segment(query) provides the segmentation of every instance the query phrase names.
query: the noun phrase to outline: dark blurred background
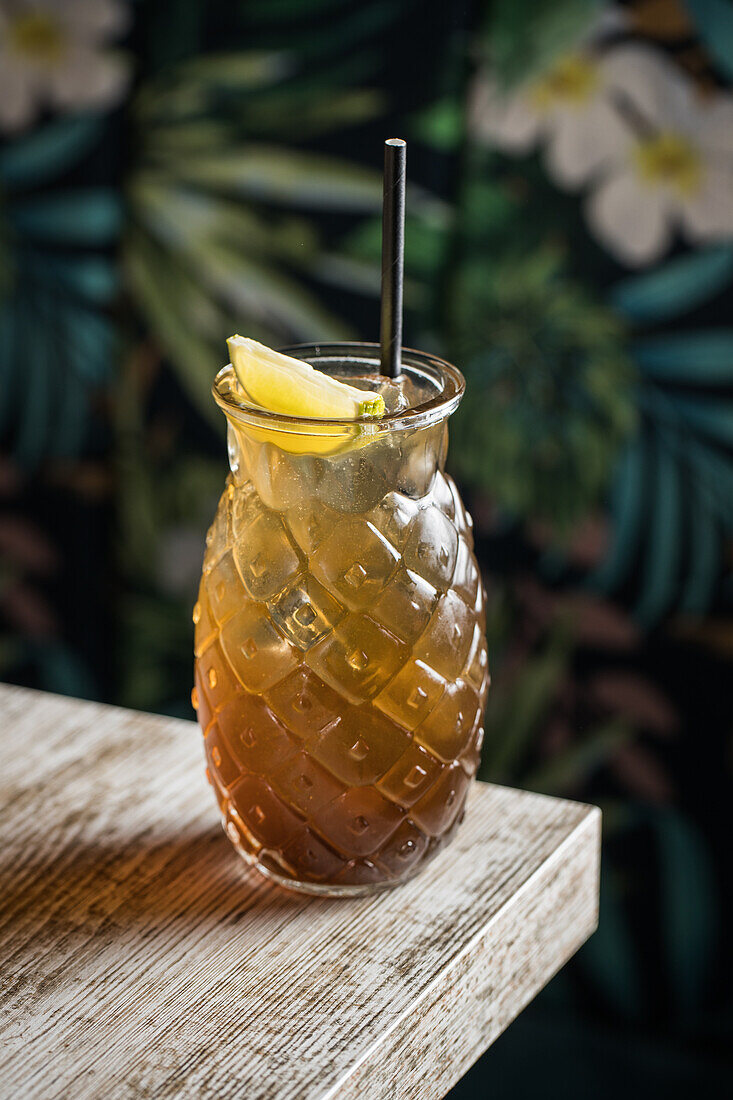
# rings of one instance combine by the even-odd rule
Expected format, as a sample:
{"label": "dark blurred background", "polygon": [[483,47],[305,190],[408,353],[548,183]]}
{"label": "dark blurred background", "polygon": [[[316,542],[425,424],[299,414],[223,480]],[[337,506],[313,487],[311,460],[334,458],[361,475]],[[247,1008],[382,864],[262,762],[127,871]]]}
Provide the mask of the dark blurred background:
{"label": "dark blurred background", "polygon": [[0,0],[0,679],[190,718],[192,608],[207,527],[226,473],[223,425],[208,391],[234,329],[276,345],[315,337],[377,337],[382,139],[398,134],[410,142],[405,343],[439,352],[467,374],[470,397],[453,420],[450,463],[472,509],[488,593],[492,673],[483,778],[600,803],[605,839],[600,929],[591,941],[456,1088],[455,1097],[554,1098],[721,1094],[731,1079],[732,992],[730,814],[733,752],[733,6],[729,0],[641,0],[620,6],[577,0],[422,0]]}

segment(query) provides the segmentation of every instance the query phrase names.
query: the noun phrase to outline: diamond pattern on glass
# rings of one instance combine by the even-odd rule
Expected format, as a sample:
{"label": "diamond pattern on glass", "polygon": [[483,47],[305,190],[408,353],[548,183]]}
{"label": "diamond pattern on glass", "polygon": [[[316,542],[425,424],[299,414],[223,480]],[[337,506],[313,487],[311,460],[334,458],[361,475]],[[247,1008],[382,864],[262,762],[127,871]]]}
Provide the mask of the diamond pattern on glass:
{"label": "diamond pattern on glass", "polygon": [[480,704],[478,695],[473,687],[459,679],[455,684],[449,684],[439,702],[423,722],[415,730],[415,740],[434,755],[446,763],[453,761],[466,748],[471,732],[480,713]]}
{"label": "diamond pattern on glass", "polygon": [[318,501],[306,499],[287,512],[287,523],[294,539],[306,556],[312,555],[325,538],[331,533],[341,518],[340,514]]}
{"label": "diamond pattern on glass", "polygon": [[322,838],[332,847],[347,856],[366,857],[375,855],[383,844],[397,829],[403,818],[403,811],[381,795],[373,786],[351,788],[338,798],[318,809],[313,815],[313,826]]}
{"label": "diamond pattern on glass", "polygon": [[263,846],[276,849],[282,848],[296,837],[302,830],[302,821],[261,777],[246,774],[230,790],[230,799],[240,817],[246,826]]}
{"label": "diamond pattern on glass", "polygon": [[265,514],[265,509],[251,484],[247,482],[237,487],[231,505],[231,516],[232,538],[233,543],[246,539],[248,530],[260,516]]}
{"label": "diamond pattern on glass", "polygon": [[454,520],[455,516],[455,504],[452,492],[447,477],[440,469],[436,475],[431,492],[432,501],[450,520]]}
{"label": "diamond pattern on glass", "polygon": [[231,698],[218,712],[220,728],[225,732],[225,738],[231,754],[242,769],[268,776],[279,766],[299,751],[299,743],[289,735],[284,725],[261,697],[245,692]]}
{"label": "diamond pattern on glass", "polygon": [[430,836],[439,836],[451,827],[462,810],[469,784],[469,780],[464,771],[458,764],[445,768],[437,780],[420,800],[410,808],[410,818],[423,832]]}
{"label": "diamond pattern on glass", "polygon": [[209,573],[214,567],[226,550],[228,546],[229,511],[225,494],[222,500],[223,507],[220,507],[213,522],[206,535],[206,546],[203,569],[204,573]]}
{"label": "diamond pattern on glass", "polygon": [[241,766],[232,755],[224,738],[218,722],[214,720],[211,724],[205,738],[205,749],[209,768],[220,784],[224,787],[229,787],[240,778],[242,771]]}
{"label": "diamond pattern on glass", "polygon": [[[236,593],[240,591],[241,587],[231,552],[227,551],[221,557],[205,579],[206,594],[208,598],[208,603],[213,619],[219,627],[236,611]],[[202,608],[202,619],[207,615]]]}
{"label": "diamond pattern on glass", "polygon": [[305,650],[324,638],[345,613],[344,609],[312,575],[300,575],[273,600],[268,605],[272,618],[287,639],[301,650]]}
{"label": "diamond pattern on glass", "polygon": [[[438,849],[462,814],[466,785],[478,766],[481,736],[480,717],[488,679],[482,623],[482,593],[472,556],[469,524],[451,480],[438,471],[428,498],[417,491],[432,480],[430,465],[442,445],[436,434],[403,469],[403,488],[421,498],[417,501],[400,492],[383,493],[366,450],[339,460],[267,452],[253,437],[242,441],[239,481],[227,485],[211,535],[196,611],[195,676],[199,720],[205,731],[208,769],[221,811],[238,847],[278,874],[308,881],[359,885],[403,877]],[[395,452],[388,482],[399,485],[396,468],[404,459]],[[319,562],[318,577],[307,555]],[[417,564],[399,558],[405,551]]]}
{"label": "diamond pattern on glass", "polygon": [[488,666],[487,653],[484,632],[478,623],[475,628],[465,667],[461,676],[479,693],[485,692],[488,684]]}
{"label": "diamond pattern on glass", "polygon": [[284,799],[301,813],[311,817],[318,810],[343,794],[345,790],[344,785],[328,772],[307,753],[302,750],[280,765],[272,774],[271,783]]}
{"label": "diamond pattern on glass", "polygon": [[342,713],[346,705],[343,699],[306,666],[301,665],[291,675],[274,685],[267,694],[267,702],[289,731],[308,745],[325,731],[341,720]]}
{"label": "diamond pattern on glass", "polygon": [[418,744],[410,742],[403,753],[389,771],[375,785],[386,797],[404,807],[408,808],[420,799],[437,779],[442,770],[442,764]]}
{"label": "diamond pattern on glass", "polygon": [[311,743],[309,750],[318,761],[347,786],[360,786],[373,783],[393,766],[408,744],[408,735],[385,717],[363,707],[357,708],[343,704],[340,721]]}
{"label": "diamond pattern on glass", "polygon": [[407,820],[402,822],[394,834],[380,849],[378,859],[380,865],[386,866],[391,873],[397,878],[404,876],[425,855],[429,842],[428,837],[416,827],[413,822]]}
{"label": "diamond pattern on glass", "polygon": [[194,686],[193,690],[196,695],[196,709],[198,721],[203,733],[205,734],[212,719],[213,715],[213,708],[210,704],[206,695],[203,684],[203,671],[199,661],[197,661],[194,670]]}
{"label": "diamond pattern on glass", "polygon": [[444,591],[450,586],[455,566],[458,548],[458,536],[454,525],[438,507],[431,506],[420,511],[411,528],[409,537],[404,552],[405,564],[439,590]]}
{"label": "diamond pattern on glass", "polygon": [[313,607],[312,602],[308,599],[300,601],[298,605],[292,614],[292,618],[298,627],[306,629],[312,626],[317,618],[317,614]]}
{"label": "diamond pattern on glass", "polygon": [[370,611],[371,617],[408,643],[412,643],[424,630],[438,601],[438,592],[432,585],[417,574],[401,566]]}
{"label": "diamond pattern on glass", "polygon": [[440,599],[428,626],[415,645],[413,653],[415,658],[421,660],[450,682],[456,680],[464,666],[474,635],[475,615],[453,591],[449,591]]}
{"label": "diamond pattern on glass", "polygon": [[358,703],[372,698],[395,673],[407,655],[406,645],[366,615],[348,614],[322,642],[307,651],[306,660],[320,678],[351,702]]}
{"label": "diamond pattern on glass", "polygon": [[473,778],[479,766],[481,750],[484,738],[484,727],[477,723],[477,726],[470,736],[468,745],[459,758],[459,762],[468,776]]}
{"label": "diamond pattern on glass", "polygon": [[370,523],[350,518],[341,521],[321,543],[309,560],[310,568],[321,582],[347,606],[353,610],[360,610],[369,608],[384,588],[397,566],[399,554],[385,538]]}
{"label": "diamond pattern on glass", "polygon": [[415,730],[437,703],[445,688],[445,682],[441,676],[422,661],[410,659],[392,680],[375,699],[375,706],[408,731]]}
{"label": "diamond pattern on glass", "polygon": [[199,610],[198,617],[195,622],[195,637],[194,652],[196,657],[200,657],[202,652],[209,646],[216,636],[217,625],[211,613],[209,600],[204,590],[204,580],[202,580],[200,593],[200,597],[197,606]]}
{"label": "diamond pattern on glass", "polygon": [[470,547],[473,547],[473,539],[472,534],[473,522],[463,503],[463,502],[454,480],[449,475],[445,475],[445,479],[453,497],[454,505],[454,521],[458,532],[466,537]]}
{"label": "diamond pattern on glass", "polygon": [[253,600],[264,601],[271,599],[288,584],[300,569],[300,560],[287,536],[285,528],[278,516],[268,512],[259,516],[247,530],[246,534],[234,544],[234,558],[239,575],[247,591]]}
{"label": "diamond pattern on glass", "polygon": [[366,517],[373,526],[399,551],[403,548],[408,536],[410,526],[418,510],[416,503],[408,497],[400,493],[394,492],[388,492],[382,499],[376,507]]}
{"label": "diamond pattern on glass", "polygon": [[285,848],[283,854],[287,860],[307,875],[312,880],[317,882],[326,879],[332,880],[335,876],[345,865],[345,860],[339,856],[330,848],[311,830],[306,828]]}
{"label": "diamond pattern on glass", "polygon": [[208,708],[213,713],[229,698],[232,692],[232,676],[225,659],[219,641],[215,641],[202,653],[197,670],[199,674],[196,685],[199,698],[199,710],[204,699]]}
{"label": "diamond pattern on glass", "polygon": [[480,576],[476,563],[465,537],[460,537],[458,543],[458,551],[453,580],[453,589],[464,601],[471,608],[475,608],[479,594]]}
{"label": "diamond pattern on glass", "polygon": [[240,611],[227,621],[221,630],[220,637],[221,646],[232,674],[244,687],[253,692],[265,691],[295,668],[298,662],[297,652],[275,628],[265,606],[247,601],[242,604]]}

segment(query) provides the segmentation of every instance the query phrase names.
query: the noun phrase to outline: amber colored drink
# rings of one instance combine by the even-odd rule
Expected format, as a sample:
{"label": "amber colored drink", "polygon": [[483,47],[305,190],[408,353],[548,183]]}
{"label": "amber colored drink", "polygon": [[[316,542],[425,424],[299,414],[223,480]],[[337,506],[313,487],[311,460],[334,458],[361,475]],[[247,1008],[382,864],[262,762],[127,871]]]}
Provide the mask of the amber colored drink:
{"label": "amber colored drink", "polygon": [[[193,699],[204,734],[208,776],[216,794],[226,831],[238,851],[262,872],[293,888],[319,893],[357,893],[392,884],[412,874],[446,842],[462,816],[468,788],[479,762],[483,711],[488,683],[482,587],[472,549],[471,523],[452,480],[443,472],[448,416],[459,400],[463,380],[449,365],[418,354],[405,356],[408,377],[390,398],[396,410],[367,430],[259,415],[236,398],[231,367],[219,374],[214,394],[228,417],[231,472],[209,534],[200,589],[194,612],[196,661]],[[367,346],[323,346],[295,352],[354,384],[377,385],[373,354]]]}

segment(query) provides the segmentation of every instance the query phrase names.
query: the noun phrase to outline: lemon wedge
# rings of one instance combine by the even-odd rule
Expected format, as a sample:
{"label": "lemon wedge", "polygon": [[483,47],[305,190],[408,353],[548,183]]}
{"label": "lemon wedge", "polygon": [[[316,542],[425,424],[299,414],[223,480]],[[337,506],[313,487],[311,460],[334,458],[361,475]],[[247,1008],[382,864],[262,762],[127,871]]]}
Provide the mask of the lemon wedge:
{"label": "lemon wedge", "polygon": [[382,395],[362,390],[330,377],[307,363],[271,349],[251,339],[236,335],[227,340],[232,365],[239,381],[249,398],[258,405],[272,412],[294,416],[325,419],[343,419],[378,418],[385,414],[385,405]]}

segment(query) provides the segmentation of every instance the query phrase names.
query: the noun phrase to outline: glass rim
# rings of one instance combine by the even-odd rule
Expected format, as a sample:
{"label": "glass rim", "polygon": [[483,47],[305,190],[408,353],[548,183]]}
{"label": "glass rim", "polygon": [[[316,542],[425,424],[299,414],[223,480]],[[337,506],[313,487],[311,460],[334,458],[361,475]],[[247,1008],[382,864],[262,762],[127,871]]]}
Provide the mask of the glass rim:
{"label": "glass rim", "polygon": [[[302,435],[304,429],[312,428],[312,434],[320,434],[325,427],[347,428],[355,425],[369,425],[373,433],[420,428],[443,420],[455,411],[465,391],[465,380],[460,370],[448,362],[430,353],[409,348],[402,348],[402,363],[412,372],[427,378],[441,388],[434,396],[410,408],[387,414],[379,419],[371,417],[347,418],[325,418],[298,416],[276,412],[233,399],[233,395],[223,391],[223,384],[234,376],[232,364],[227,364],[217,373],[212,388],[213,397],[226,416],[247,424],[283,431],[299,428]],[[379,373],[380,345],[374,342],[340,341],[320,341],[285,346],[277,350],[304,360],[361,360]]]}

